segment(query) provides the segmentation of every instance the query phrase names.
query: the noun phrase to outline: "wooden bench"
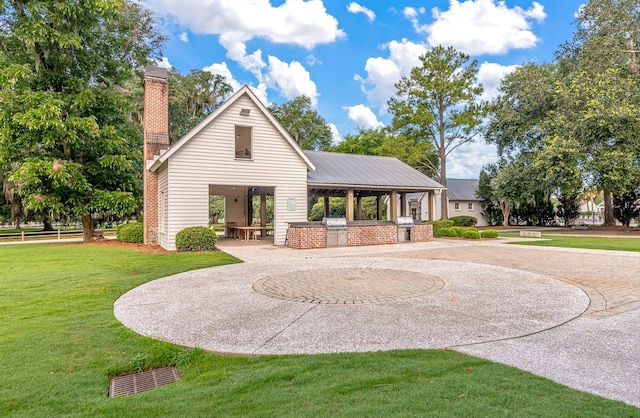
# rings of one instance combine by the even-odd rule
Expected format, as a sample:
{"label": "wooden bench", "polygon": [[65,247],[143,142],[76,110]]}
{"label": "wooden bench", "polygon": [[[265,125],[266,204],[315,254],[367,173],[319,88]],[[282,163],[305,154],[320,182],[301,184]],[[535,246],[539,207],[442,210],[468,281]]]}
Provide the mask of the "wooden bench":
{"label": "wooden bench", "polygon": [[520,231],[520,236],[523,237],[533,237],[540,238],[541,236],[541,231]]}

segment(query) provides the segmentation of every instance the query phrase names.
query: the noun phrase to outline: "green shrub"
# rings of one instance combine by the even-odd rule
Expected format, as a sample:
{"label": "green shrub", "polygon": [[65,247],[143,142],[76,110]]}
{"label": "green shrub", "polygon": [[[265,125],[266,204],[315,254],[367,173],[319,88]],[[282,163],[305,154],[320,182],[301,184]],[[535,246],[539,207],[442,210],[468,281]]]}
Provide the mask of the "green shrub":
{"label": "green shrub", "polygon": [[478,241],[481,237],[481,236],[480,232],[474,228],[467,228],[463,230],[462,237],[465,239],[470,239],[474,240],[478,239]]}
{"label": "green shrub", "polygon": [[133,243],[143,243],[143,223],[137,222],[120,225],[117,229],[117,239],[122,242]]}
{"label": "green shrub", "polygon": [[492,229],[489,229],[482,231],[481,236],[483,238],[497,238],[499,234],[497,230]]}
{"label": "green shrub", "polygon": [[434,236],[437,237],[458,237],[458,233],[457,232],[454,228],[450,227],[451,228],[440,228],[434,231]]}
{"label": "green shrub", "polygon": [[467,227],[474,226],[476,225],[478,221],[477,218],[470,216],[455,216],[448,219],[453,222],[453,226]]}
{"label": "green shrub", "polygon": [[176,234],[176,247],[179,252],[192,251],[209,251],[215,249],[215,245],[217,240],[217,236],[213,229],[202,226],[196,226],[183,229]]}
{"label": "green shrub", "polygon": [[442,228],[449,228],[453,226],[454,226],[452,221],[448,220],[436,220],[428,222],[428,223],[432,225],[433,225],[433,229],[434,233],[438,230]]}
{"label": "green shrub", "polygon": [[453,226],[453,227],[449,228],[454,231],[457,237],[462,237],[464,232],[465,228],[457,226]]}

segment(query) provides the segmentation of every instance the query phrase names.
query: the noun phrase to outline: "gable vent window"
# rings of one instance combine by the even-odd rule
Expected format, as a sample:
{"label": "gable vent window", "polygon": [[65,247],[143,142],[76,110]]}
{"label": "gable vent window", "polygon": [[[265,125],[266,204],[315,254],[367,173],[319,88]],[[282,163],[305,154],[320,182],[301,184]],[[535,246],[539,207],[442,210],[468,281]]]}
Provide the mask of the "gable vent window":
{"label": "gable vent window", "polygon": [[240,159],[252,159],[252,128],[244,126],[235,126],[235,158]]}

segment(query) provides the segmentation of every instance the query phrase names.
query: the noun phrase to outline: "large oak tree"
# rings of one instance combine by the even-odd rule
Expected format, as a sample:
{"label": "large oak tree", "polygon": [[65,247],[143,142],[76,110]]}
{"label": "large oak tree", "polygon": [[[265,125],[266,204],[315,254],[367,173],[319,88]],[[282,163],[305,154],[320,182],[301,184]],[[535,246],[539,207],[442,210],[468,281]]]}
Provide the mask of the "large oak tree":
{"label": "large oak tree", "polygon": [[154,29],[152,15],[137,2],[125,0],[68,0],[62,1],[34,0],[13,0],[0,2],[0,170],[14,184],[25,208],[33,211],[71,214],[82,219],[85,240],[91,240],[93,229],[91,215],[98,212],[128,213],[135,208],[140,187],[141,157],[141,134],[139,125],[130,117],[135,105],[126,87],[133,82],[140,83],[139,71],[158,50],[163,38]]}

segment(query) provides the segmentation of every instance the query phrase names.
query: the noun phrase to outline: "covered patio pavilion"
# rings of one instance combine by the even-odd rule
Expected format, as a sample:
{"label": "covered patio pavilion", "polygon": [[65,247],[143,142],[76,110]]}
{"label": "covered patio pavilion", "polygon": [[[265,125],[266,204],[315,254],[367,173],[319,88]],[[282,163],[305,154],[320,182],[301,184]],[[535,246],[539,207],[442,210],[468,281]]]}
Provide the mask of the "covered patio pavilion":
{"label": "covered patio pavilion", "polygon": [[393,220],[400,216],[409,216],[405,194],[419,192],[428,194],[428,215],[423,219],[434,220],[433,215],[434,197],[436,193],[440,193],[445,187],[427,176],[395,158],[378,156],[310,151],[303,151],[317,169],[307,173],[307,185],[310,196],[319,197],[324,197],[324,217],[329,216],[329,197],[342,197],[346,199],[346,221],[362,220],[362,197],[376,196],[376,220],[383,220],[383,197],[388,195],[390,204],[388,220]]}
{"label": "covered patio pavilion", "polygon": [[[376,197],[376,221],[382,221],[386,218],[383,206],[386,199],[389,206],[386,212],[387,224],[400,216],[412,216],[405,195],[411,193],[425,193],[428,197],[428,213],[422,214],[421,219],[434,220],[434,197],[445,188],[434,180],[397,159],[390,157],[315,151],[304,150],[304,153],[316,168],[307,172],[307,183],[308,197],[324,198],[323,217],[330,217],[329,197],[345,198],[345,218],[348,223],[355,224],[363,219],[363,197]],[[257,237],[255,232],[260,231],[259,237],[264,240],[267,236],[267,197],[274,195],[274,188],[236,185],[236,186],[218,186],[210,185],[210,194],[221,194],[227,198],[225,218],[225,235],[233,237]],[[254,211],[254,196],[259,196],[259,211]],[[242,228],[251,229],[251,234],[236,234]],[[383,223],[370,222],[367,226],[375,226]],[[298,227],[305,223],[297,222]],[[253,216],[257,212],[260,216]]]}

